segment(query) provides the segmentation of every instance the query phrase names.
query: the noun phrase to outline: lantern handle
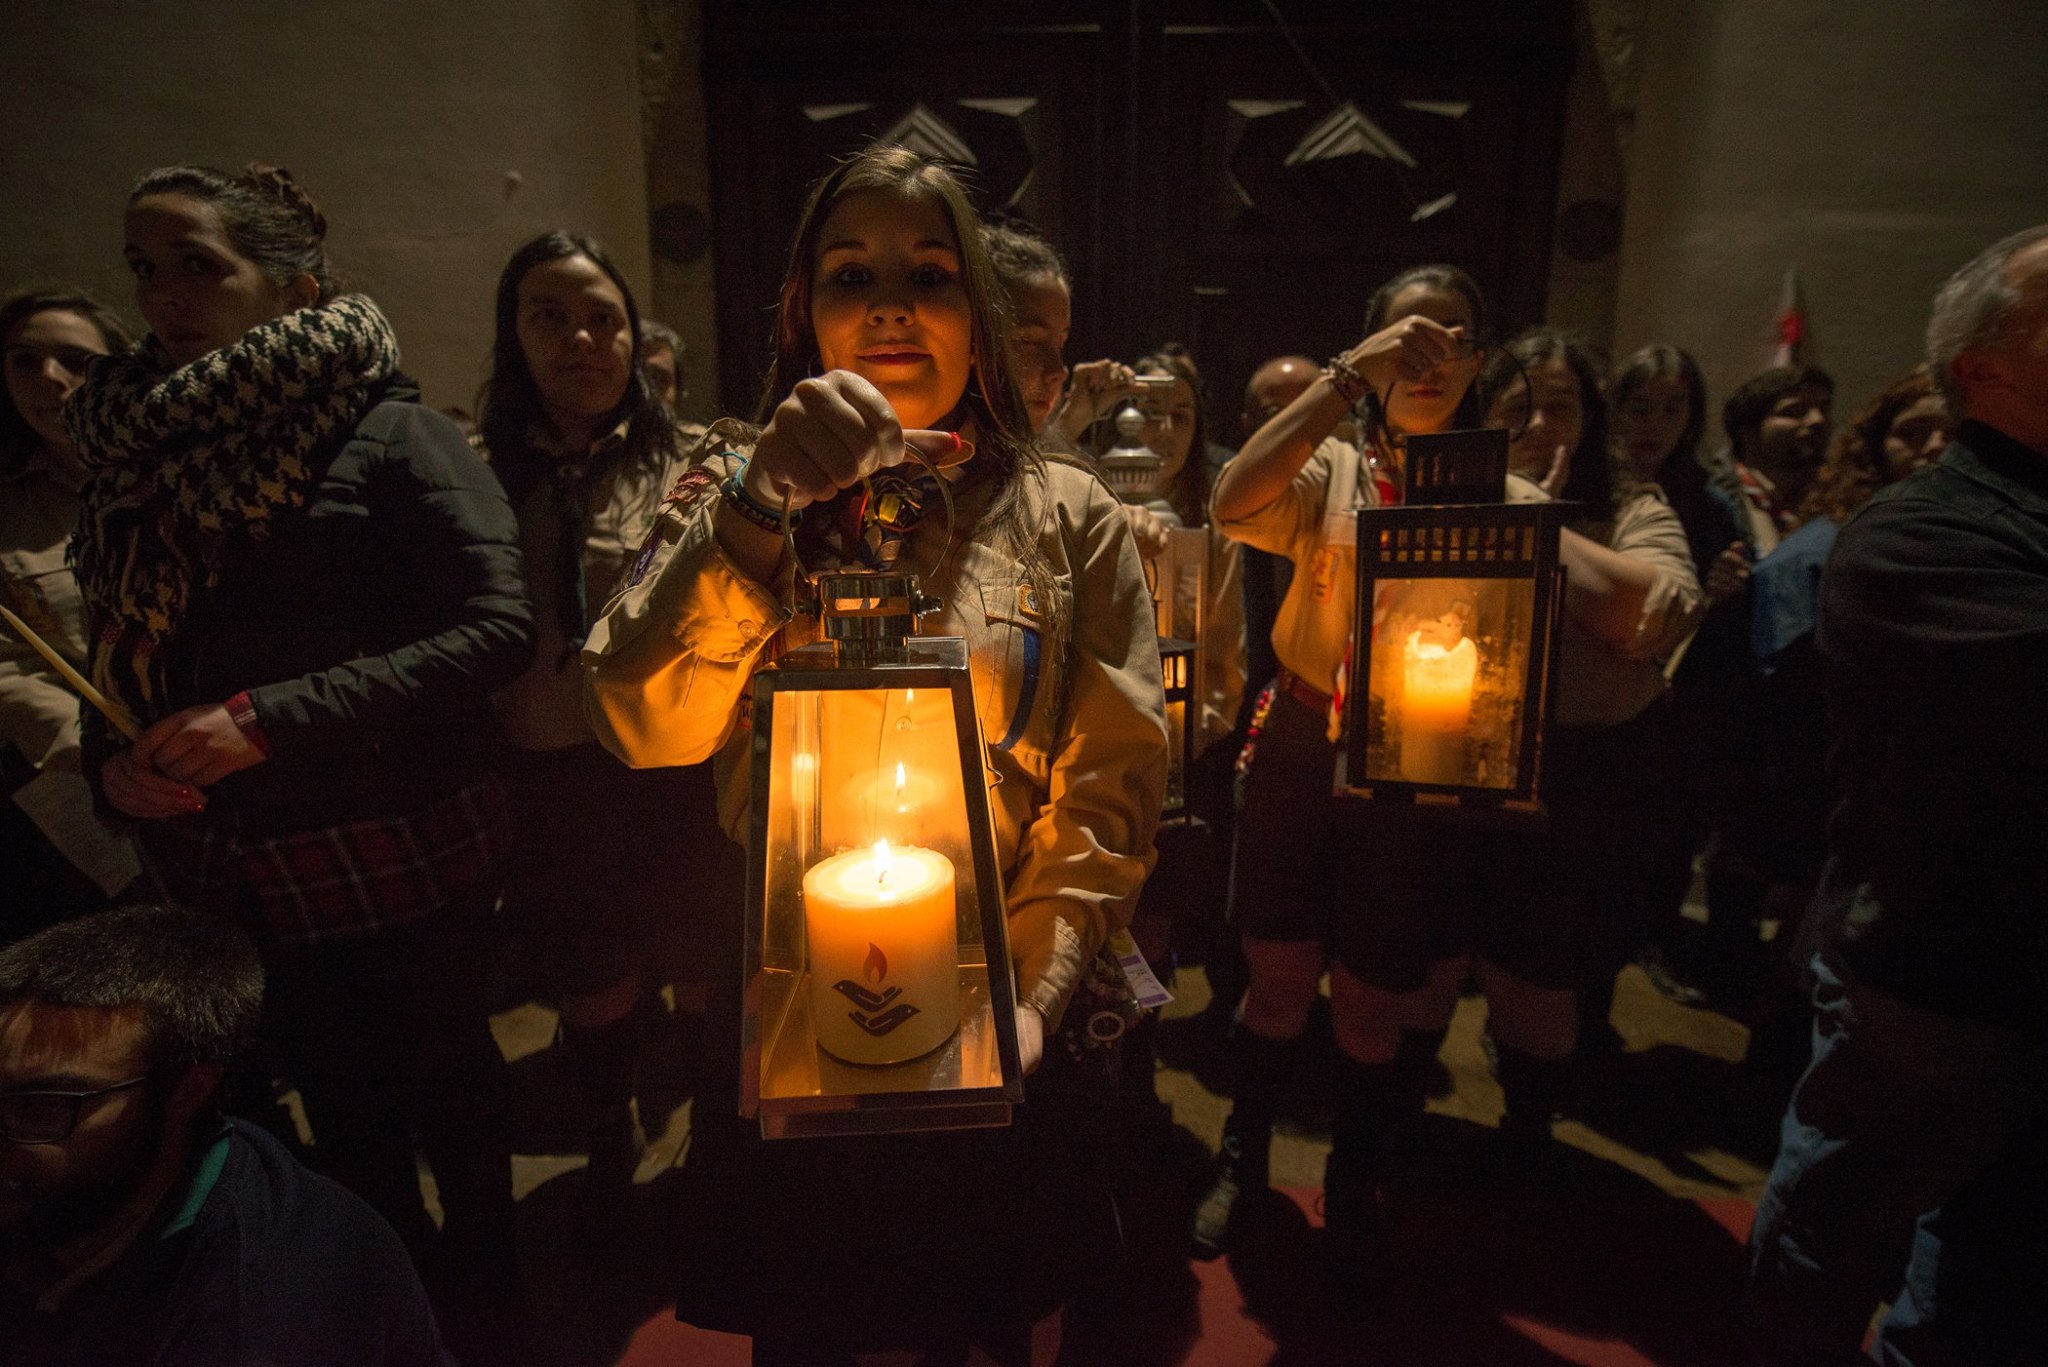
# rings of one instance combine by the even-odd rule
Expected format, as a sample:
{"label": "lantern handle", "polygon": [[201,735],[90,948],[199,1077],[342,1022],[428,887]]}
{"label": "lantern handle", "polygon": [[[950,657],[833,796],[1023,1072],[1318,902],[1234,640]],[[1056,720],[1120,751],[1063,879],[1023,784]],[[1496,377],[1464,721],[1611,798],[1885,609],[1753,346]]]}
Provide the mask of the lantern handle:
{"label": "lantern handle", "polygon": [[[945,508],[947,524],[947,532],[931,571],[929,582],[936,582],[949,557],[958,527],[957,511],[952,491],[939,466],[916,447],[906,442],[904,448],[906,456],[915,459],[933,477]],[[792,506],[792,492],[785,487],[781,509],[782,537],[798,578],[806,585],[815,586],[815,577],[803,563],[794,538],[795,521]]]}

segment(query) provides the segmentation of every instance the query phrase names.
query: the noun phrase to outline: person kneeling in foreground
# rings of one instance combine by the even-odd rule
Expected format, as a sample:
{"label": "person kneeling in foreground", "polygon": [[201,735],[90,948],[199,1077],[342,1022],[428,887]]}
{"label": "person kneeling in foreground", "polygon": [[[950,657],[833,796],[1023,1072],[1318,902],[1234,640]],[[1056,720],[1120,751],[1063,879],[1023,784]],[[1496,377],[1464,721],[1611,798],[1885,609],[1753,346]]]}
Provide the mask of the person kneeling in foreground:
{"label": "person kneeling in foreground", "polygon": [[0,1364],[183,1367],[268,1363],[441,1367],[449,1362],[423,1289],[396,1234],[366,1204],[334,1183],[303,1169],[267,1132],[221,1116],[215,1103],[223,1068],[257,1023],[265,980],[254,947],[227,923],[177,909],[141,906],[64,922],[0,952],[0,1326]]}

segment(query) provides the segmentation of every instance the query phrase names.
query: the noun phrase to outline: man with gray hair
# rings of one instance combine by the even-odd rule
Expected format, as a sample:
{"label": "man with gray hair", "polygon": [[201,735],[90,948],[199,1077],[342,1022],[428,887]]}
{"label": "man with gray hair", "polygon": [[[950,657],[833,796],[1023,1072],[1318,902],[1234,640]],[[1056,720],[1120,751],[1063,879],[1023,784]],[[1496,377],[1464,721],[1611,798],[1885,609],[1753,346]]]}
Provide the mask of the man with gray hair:
{"label": "man with gray hair", "polygon": [[1822,580],[1818,634],[1833,727],[1830,767],[1841,800],[1830,823],[1830,859],[1811,921],[1816,1014],[1814,1057],[1794,1094],[1752,1238],[1752,1293],[1766,1362],[1853,1363],[1877,1305],[1889,1302],[1874,1345],[1878,1361],[1910,1367],[2048,1362],[2038,1296],[2048,1281],[2048,699],[2048,224],[1998,242],[1955,275],[1936,297],[1928,333],[1929,362],[1962,423],[1938,463],[1883,491],[1842,530]]}

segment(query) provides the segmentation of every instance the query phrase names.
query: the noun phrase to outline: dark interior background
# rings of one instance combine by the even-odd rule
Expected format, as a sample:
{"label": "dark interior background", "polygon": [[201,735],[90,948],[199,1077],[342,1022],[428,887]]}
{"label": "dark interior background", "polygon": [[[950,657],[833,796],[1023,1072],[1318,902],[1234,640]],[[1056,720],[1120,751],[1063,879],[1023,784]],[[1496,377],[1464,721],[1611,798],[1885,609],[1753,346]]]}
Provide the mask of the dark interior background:
{"label": "dark interior background", "polygon": [[1029,7],[983,3],[880,4],[877,0],[711,0],[705,11],[704,88],[708,107],[723,412],[752,413],[767,358],[777,289],[805,191],[837,158],[887,134],[967,164],[981,204],[1026,217],[1062,248],[1074,269],[1075,321],[1069,363],[1104,355],[1129,359],[1170,339],[1186,343],[1204,372],[1212,433],[1233,440],[1240,388],[1258,361],[1290,351],[1322,358],[1356,339],[1370,292],[1398,268],[1443,259],[1469,270],[1487,291],[1502,332],[1542,315],[1574,28],[1569,0],[1447,0],[1431,5],[1306,5],[1297,0],[1041,0]]}

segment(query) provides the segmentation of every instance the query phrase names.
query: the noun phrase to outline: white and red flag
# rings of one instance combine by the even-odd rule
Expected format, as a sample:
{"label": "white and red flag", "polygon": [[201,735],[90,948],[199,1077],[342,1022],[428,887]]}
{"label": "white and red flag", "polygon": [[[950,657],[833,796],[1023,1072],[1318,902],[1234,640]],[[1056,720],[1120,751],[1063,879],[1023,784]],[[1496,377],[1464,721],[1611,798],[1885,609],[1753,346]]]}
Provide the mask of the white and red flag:
{"label": "white and red flag", "polygon": [[1785,274],[1782,297],[1776,320],[1777,345],[1772,363],[1774,367],[1791,368],[1799,365],[1806,329],[1806,318],[1800,292],[1796,267],[1788,267]]}

